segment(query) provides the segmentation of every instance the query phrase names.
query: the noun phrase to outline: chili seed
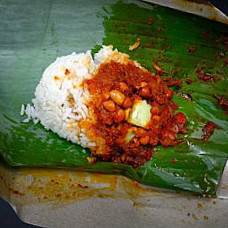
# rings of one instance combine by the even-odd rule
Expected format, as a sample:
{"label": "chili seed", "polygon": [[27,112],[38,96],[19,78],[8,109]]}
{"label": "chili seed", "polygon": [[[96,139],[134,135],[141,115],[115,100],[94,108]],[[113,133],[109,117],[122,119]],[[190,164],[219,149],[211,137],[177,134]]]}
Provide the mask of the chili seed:
{"label": "chili seed", "polygon": [[150,137],[149,136],[145,136],[145,137],[140,138],[140,143],[143,145],[145,145],[149,143],[150,141]]}
{"label": "chili seed", "polygon": [[139,147],[140,145],[140,143],[138,139],[134,137],[131,141],[131,145],[129,146],[134,147]]}
{"label": "chili seed", "polygon": [[154,68],[157,72],[161,72],[162,70],[159,66],[155,65],[153,66]]}
{"label": "chili seed", "polygon": [[159,142],[159,140],[156,136],[154,139],[153,137],[150,141],[150,145],[152,146],[156,146]]}
{"label": "chili seed", "polygon": [[89,164],[93,164],[96,163],[97,159],[96,157],[86,157],[89,163]]}
{"label": "chili seed", "polygon": [[112,90],[110,93],[111,98],[116,104],[121,105],[123,104],[125,97],[125,95],[119,91],[117,90]]}
{"label": "chili seed", "polygon": [[103,105],[105,108],[107,110],[111,112],[115,111],[115,103],[113,101],[109,100],[110,101],[105,101],[103,104]]}
{"label": "chili seed", "polygon": [[152,104],[152,115],[158,115],[160,112],[160,110],[158,106],[154,104]]}
{"label": "chili seed", "polygon": [[166,93],[166,97],[169,99],[171,99],[173,92],[171,90],[167,90]]}
{"label": "chili seed", "polygon": [[130,98],[128,97],[126,97],[124,101],[122,106],[127,109],[128,108],[132,106],[132,102]]}
{"label": "chili seed", "polygon": [[153,92],[154,88],[155,90],[157,86],[156,83],[156,82],[153,81],[149,83],[150,88],[151,88]]}
{"label": "chili seed", "polygon": [[71,72],[67,69],[65,69],[65,75],[69,75],[70,73]]}
{"label": "chili seed", "polygon": [[148,83],[146,82],[142,82],[140,83],[141,87],[144,87],[148,85]]}
{"label": "chili seed", "polygon": [[138,83],[133,86],[138,90],[148,85],[148,83],[146,82],[140,82],[142,83]]}
{"label": "chili seed", "polygon": [[110,98],[110,94],[109,91],[108,91],[104,89],[103,91],[102,89],[102,93],[105,99],[109,99]]}
{"label": "chili seed", "polygon": [[125,114],[124,110],[120,109],[114,114],[114,121],[115,123],[119,123],[123,121],[125,118]]}
{"label": "chili seed", "polygon": [[132,127],[130,128],[131,132],[132,132],[136,133],[138,129],[137,127]]}
{"label": "chili seed", "polygon": [[123,154],[121,157],[121,161],[124,162],[125,162],[126,158],[126,154]]}
{"label": "chili seed", "polygon": [[137,129],[137,134],[142,135],[146,133],[146,131],[144,129],[140,128]]}

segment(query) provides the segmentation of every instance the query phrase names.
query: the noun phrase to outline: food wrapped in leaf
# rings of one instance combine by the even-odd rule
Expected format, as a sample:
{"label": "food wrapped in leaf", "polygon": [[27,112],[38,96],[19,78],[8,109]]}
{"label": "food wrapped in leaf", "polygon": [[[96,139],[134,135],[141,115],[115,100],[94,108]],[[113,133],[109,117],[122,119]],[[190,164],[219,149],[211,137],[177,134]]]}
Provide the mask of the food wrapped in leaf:
{"label": "food wrapped in leaf", "polygon": [[[211,21],[162,7],[153,6],[137,1],[133,4],[124,2],[109,3],[103,8],[103,1],[99,1],[99,17],[96,10],[89,10],[85,21],[81,19],[80,13],[63,14],[62,8],[56,3],[50,8],[51,12],[44,10],[44,18],[51,18],[38,24],[39,18],[31,11],[9,24],[8,14],[2,14],[3,28],[1,55],[1,70],[0,97],[1,101],[0,130],[0,153],[4,160],[12,166],[69,167],[80,170],[124,175],[143,184],[177,190],[184,190],[204,194],[215,194],[226,163],[228,143],[227,138],[228,121],[227,110],[227,26]],[[134,88],[131,83],[119,77],[109,93],[101,96],[91,87],[102,82],[96,79],[103,65],[125,66],[128,73],[130,65],[151,76],[151,80],[158,81],[160,74],[162,88],[171,87],[173,93],[164,106],[172,106],[170,110],[155,115],[156,107],[151,83],[145,80]],[[67,57],[59,58],[56,67],[50,67],[52,73],[46,73],[47,78],[40,81],[48,93],[40,96],[41,106],[47,110],[38,107],[38,95],[34,101],[35,105],[28,105],[20,110],[21,104],[30,103],[43,70],[53,60],[54,56],[61,56],[74,50],[78,52],[91,49],[93,54],[99,52],[100,44],[107,45],[111,44],[121,52],[129,54],[131,59],[125,58],[125,63],[116,59],[105,63],[104,56],[96,54],[93,59],[90,53],[72,55],[72,64],[63,64]],[[166,126],[162,125],[159,138],[155,138],[155,130],[148,120],[159,120],[159,115],[171,114]],[[126,84],[133,93],[129,94],[120,90]],[[118,109],[125,112],[119,111],[118,116],[124,119],[118,123],[118,118],[113,118]],[[78,4],[73,4],[71,9],[76,13]],[[107,57],[116,52],[109,48]],[[105,137],[102,127],[110,130]],[[122,125],[126,126],[125,133],[119,129]],[[111,144],[119,138],[123,143]],[[32,26],[24,26],[24,21],[30,22]],[[53,85],[57,86],[59,93],[52,89]],[[160,100],[156,99],[157,106],[161,108]],[[31,119],[42,124],[33,125]],[[125,97],[122,103],[123,96],[115,92],[120,91]],[[147,97],[148,89],[143,87],[148,87],[151,97]],[[143,154],[139,153],[139,147],[143,148]],[[105,111],[110,118],[104,118]],[[21,8],[21,4],[11,6]],[[53,106],[50,100],[58,103]],[[12,35],[13,30],[19,35]],[[57,65],[64,65],[57,70]],[[99,122],[100,127],[94,131]],[[148,149],[148,157],[144,153]],[[107,125],[103,120],[110,121]],[[45,4],[43,9],[49,9]],[[22,115],[27,112],[27,118]],[[49,114],[53,117],[50,122]],[[116,134],[117,129],[121,135]],[[185,126],[186,116],[188,121]],[[43,125],[49,130],[45,130]]]}
{"label": "food wrapped in leaf", "polygon": [[112,49],[112,46],[104,46],[93,59],[89,51],[87,53],[75,54],[59,58],[46,69],[39,84],[36,89],[34,102],[34,119],[39,120],[46,128],[51,130],[60,136],[91,150],[94,155],[98,156],[101,160],[127,164],[132,166],[137,167],[143,164],[151,158],[153,154],[153,147],[160,143],[164,146],[175,146],[184,140],[182,139],[177,139],[178,132],[185,133],[186,116],[182,112],[176,113],[178,107],[172,100],[173,92],[168,87],[158,74],[153,74],[141,66],[138,62],[130,60],[128,55]]}

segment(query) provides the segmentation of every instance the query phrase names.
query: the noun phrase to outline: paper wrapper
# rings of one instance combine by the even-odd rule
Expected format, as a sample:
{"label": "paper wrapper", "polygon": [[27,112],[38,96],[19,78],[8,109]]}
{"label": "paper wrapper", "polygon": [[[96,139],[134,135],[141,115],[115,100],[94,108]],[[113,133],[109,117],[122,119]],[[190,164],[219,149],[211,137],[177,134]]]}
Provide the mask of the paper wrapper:
{"label": "paper wrapper", "polygon": [[[159,227],[225,227],[228,220],[227,214],[228,200],[228,167],[226,167],[221,185],[218,191],[218,198],[204,198],[188,194],[148,188],[121,176],[88,173],[65,169],[29,168],[12,168],[0,162],[0,196],[11,204],[21,219],[26,222],[42,226],[58,228],[62,227]],[[54,56],[72,52],[74,46],[78,46],[77,52],[86,50],[102,40],[104,34],[102,26],[102,19],[95,16],[103,6],[99,1],[94,1],[94,4],[83,8],[73,4],[75,8],[61,1],[60,8],[48,1],[41,11],[43,15],[39,18],[47,18],[44,27],[35,30],[29,27],[34,38],[33,42],[37,42],[37,52],[28,59],[36,58],[39,62],[43,62],[42,66],[49,62]],[[15,4],[10,8],[9,15],[5,19],[7,27],[17,11],[21,13],[17,20],[30,21],[34,19],[34,26],[38,20],[31,11],[35,6],[28,1],[23,4]],[[74,31],[82,31],[80,36],[76,32],[66,43],[65,33],[63,37],[58,29],[63,27],[71,22],[73,14],[75,21],[79,22]],[[30,53],[30,48],[18,56],[22,49],[20,45],[26,43],[23,39],[18,45],[19,50],[16,54],[16,59],[11,60],[4,50],[4,60],[10,62],[22,60],[18,66],[20,71],[21,63],[27,62],[24,53]],[[85,14],[88,21],[80,20],[80,9],[88,9],[89,13]],[[10,44],[10,38],[15,37],[19,40],[20,36],[15,36],[10,33],[5,40]],[[37,74],[38,67],[34,67],[33,72],[30,68],[29,75]],[[43,36],[39,38],[35,32],[43,29]],[[63,21],[60,16],[66,15],[68,20]],[[17,24],[12,23],[14,27],[9,31],[15,31]],[[24,75],[24,64],[23,70],[18,72]],[[16,47],[13,41],[11,46]],[[68,11],[63,13],[65,7]],[[15,87],[19,85],[14,82]],[[34,92],[32,88],[30,93]],[[10,7],[9,3],[6,8]]]}
{"label": "paper wrapper", "polygon": [[228,24],[228,17],[222,12],[210,3],[209,1],[205,0],[162,0],[164,1],[156,0],[144,0],[142,1],[153,3],[172,8],[182,11],[201,16],[209,19],[218,21],[223,23]]}
{"label": "paper wrapper", "polygon": [[47,227],[120,227],[147,227],[151,226],[162,227],[172,224],[172,227],[224,227],[228,221],[228,217],[226,216],[228,204],[228,165],[226,166],[221,184],[218,190],[218,198],[205,198],[189,194],[166,191],[139,185],[138,183],[124,177],[120,176],[88,173],[71,170],[39,168],[12,168],[0,162],[0,196],[11,204],[18,215],[24,222]]}

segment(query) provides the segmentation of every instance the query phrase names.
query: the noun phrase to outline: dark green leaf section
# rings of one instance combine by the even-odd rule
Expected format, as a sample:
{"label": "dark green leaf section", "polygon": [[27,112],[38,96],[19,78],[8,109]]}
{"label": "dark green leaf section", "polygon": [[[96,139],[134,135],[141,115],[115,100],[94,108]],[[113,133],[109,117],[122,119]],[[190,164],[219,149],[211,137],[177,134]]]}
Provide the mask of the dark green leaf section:
{"label": "dark green leaf section", "polygon": [[[223,64],[228,55],[223,51],[226,47],[228,29],[225,25],[169,9],[145,4],[140,7],[134,4],[119,2],[109,7],[106,1],[98,1],[91,6],[95,10],[89,11],[85,5],[90,2],[72,1],[70,7],[61,0],[57,1],[47,1],[43,16],[39,19],[29,20],[34,13],[28,8],[25,15],[22,10],[18,10],[21,6],[12,1],[11,9],[18,12],[18,16],[26,18],[9,26],[7,20],[2,20],[2,39],[0,49],[0,130],[0,152],[5,160],[12,166],[71,167],[80,170],[105,173],[120,174],[127,176],[144,184],[172,189],[189,191],[201,194],[215,194],[228,154],[228,117],[217,104],[217,100],[213,99],[213,94],[218,93],[228,99],[228,67]],[[99,40],[102,36],[103,29],[99,21],[92,20],[91,12],[100,12],[96,15],[102,19],[105,32],[103,44],[107,45],[112,44],[121,51],[127,53],[149,70],[154,71],[153,67],[154,61],[171,75],[183,81],[183,86],[179,91],[176,87],[174,99],[179,106],[179,110],[185,113],[188,119],[186,142],[176,147],[164,149],[160,146],[156,148],[152,159],[144,165],[137,169],[121,164],[99,162],[94,165],[89,165],[86,158],[90,152],[59,137],[55,134],[44,129],[40,124],[22,123],[23,117],[19,116],[21,103],[27,103],[32,99],[35,88],[45,67],[57,56],[68,54],[76,49],[80,51],[89,49],[95,46],[93,53],[100,49]],[[207,143],[201,142],[202,129],[208,120],[215,122],[221,129],[216,131]],[[204,83],[198,80],[196,71],[200,66],[204,71],[217,76],[221,81]],[[141,37],[141,47],[130,53],[127,48],[136,41],[137,37]],[[76,12],[80,9],[84,14],[84,18],[90,18],[90,22],[80,18]],[[22,27],[18,36],[9,37],[15,29]],[[185,99],[177,91],[191,95],[192,101]],[[185,78],[192,78],[194,82],[190,85],[185,83]],[[191,53],[187,50],[191,46],[195,46],[196,50]],[[12,17],[3,13],[2,19]],[[153,20],[152,24],[148,25],[148,18]],[[11,33],[6,31],[7,26],[12,29]],[[40,1],[34,1],[38,6]],[[106,5],[102,10],[101,5]],[[65,21],[60,18],[61,14]],[[63,14],[66,10],[67,14]]]}
{"label": "dark green leaf section", "polygon": [[[137,169],[138,177],[146,184],[179,189],[183,189],[202,193],[215,194],[216,188],[222,174],[227,157],[228,151],[228,118],[217,104],[217,101],[213,97],[214,92],[227,97],[228,93],[228,79],[227,81],[228,68],[224,64],[226,56],[220,57],[226,47],[223,41],[227,41],[227,26],[195,16],[189,15],[169,9],[155,6],[151,9],[140,8],[132,4],[125,4],[120,2],[112,6],[112,14],[104,22],[106,34],[104,45],[112,44],[121,51],[129,54],[131,58],[137,60],[152,72],[154,61],[176,79],[182,79],[183,86],[179,91],[185,94],[191,94],[192,101],[187,100],[176,93],[174,100],[179,106],[179,110],[185,113],[188,118],[188,133],[186,136],[186,143],[173,148],[164,149],[160,146],[155,153],[153,159],[143,166]],[[207,143],[201,142],[202,129],[209,119],[219,125],[221,129],[215,131],[213,135]],[[209,73],[217,77],[221,80],[215,83],[211,82],[206,83],[199,81],[198,76],[196,72],[198,68],[203,68],[204,73]],[[141,41],[140,47],[132,52],[128,51],[128,47],[136,41],[137,37],[140,37]],[[193,82],[190,86],[185,82],[184,78],[191,78]],[[189,52],[189,46],[195,46],[195,52]],[[148,20],[153,20],[152,24],[148,26]]]}

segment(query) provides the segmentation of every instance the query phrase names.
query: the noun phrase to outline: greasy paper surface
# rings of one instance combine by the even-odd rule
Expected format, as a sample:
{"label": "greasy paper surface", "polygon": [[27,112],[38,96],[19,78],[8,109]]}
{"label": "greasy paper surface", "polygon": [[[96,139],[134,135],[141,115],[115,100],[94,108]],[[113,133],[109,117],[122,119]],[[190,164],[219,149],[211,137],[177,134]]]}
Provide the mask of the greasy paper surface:
{"label": "greasy paper surface", "polygon": [[[66,169],[32,168],[10,167],[0,161],[0,196],[4,199],[11,203],[19,216],[23,221],[44,227],[51,227],[55,228],[70,227],[74,228],[76,223],[78,227],[127,227],[166,227],[171,224],[178,228],[187,227],[225,227],[228,220],[227,215],[228,200],[220,197],[216,198],[208,198],[196,197],[191,194],[176,193],[171,191],[152,188],[148,188],[119,175],[113,175],[81,172],[74,169]],[[221,183],[220,189],[227,196],[228,189],[227,180]],[[225,175],[228,174],[227,169]],[[115,217],[119,219],[111,219]]]}
{"label": "greasy paper surface", "polygon": [[[228,69],[225,65],[226,54],[224,50],[226,46],[227,29],[224,25],[204,19],[160,7],[156,7],[142,3],[138,6],[126,3],[112,1],[73,1],[66,4],[62,1],[37,1],[13,2],[1,3],[0,14],[1,21],[0,30],[1,37],[0,56],[0,151],[3,157],[10,165],[21,166],[73,167],[79,170],[118,174],[122,174],[147,185],[191,191],[206,194],[215,194],[216,188],[221,176],[227,158],[228,138],[228,119],[213,97],[213,93],[218,93],[226,97],[228,93],[227,80]],[[36,86],[45,68],[58,56],[67,55],[74,51],[79,52],[91,49],[96,45],[95,52],[102,42],[106,44],[112,44],[121,51],[128,53],[152,72],[153,61],[157,60],[158,64],[177,79],[191,77],[195,82],[188,86],[183,79],[183,87],[179,90],[185,93],[189,93],[194,101],[190,101],[176,94],[174,100],[188,117],[188,132],[185,143],[174,148],[165,149],[158,147],[154,157],[142,167],[134,169],[125,165],[99,162],[93,166],[88,165],[86,157],[90,155],[89,151],[83,152],[82,148],[60,138],[52,132],[47,131],[39,124],[35,126],[31,123],[27,124],[22,123],[23,117],[19,117],[21,103],[30,103]],[[204,125],[209,119],[219,125],[221,129],[215,131],[208,143],[203,143],[200,139]],[[221,79],[215,83],[203,83],[198,80],[196,70],[200,67],[205,67],[205,72],[210,72]],[[130,53],[127,48],[136,41],[137,37],[141,37],[141,47]],[[187,49],[193,45],[197,48],[192,54]],[[148,18],[153,20],[152,24],[148,25]],[[40,14],[36,14],[37,9],[41,9]]]}

